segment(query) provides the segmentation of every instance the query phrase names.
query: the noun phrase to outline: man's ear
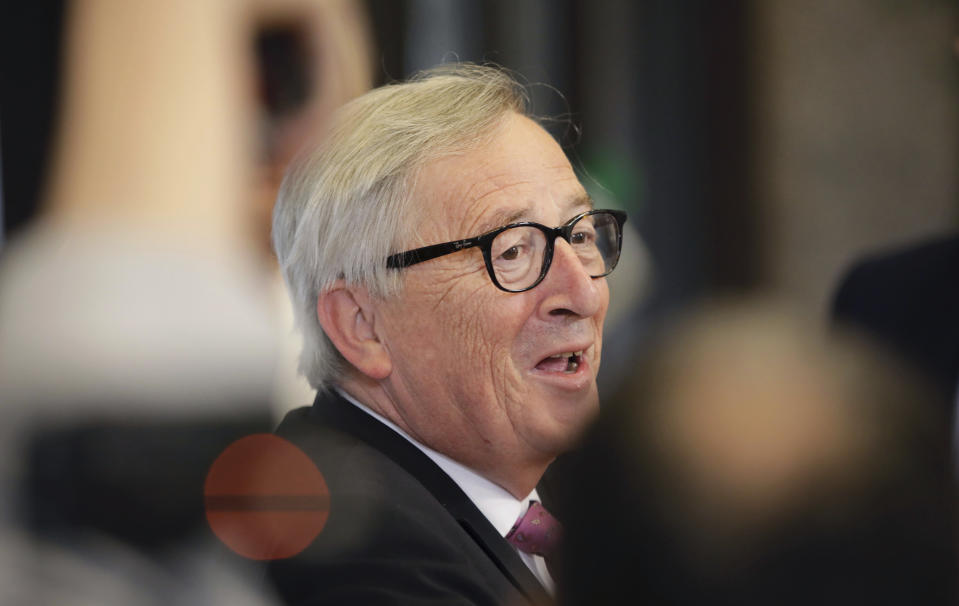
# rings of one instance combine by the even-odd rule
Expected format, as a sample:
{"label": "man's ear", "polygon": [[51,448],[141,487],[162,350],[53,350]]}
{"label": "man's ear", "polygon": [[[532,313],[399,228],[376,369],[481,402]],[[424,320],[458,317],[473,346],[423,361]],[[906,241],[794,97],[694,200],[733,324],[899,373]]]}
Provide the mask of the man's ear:
{"label": "man's ear", "polygon": [[332,287],[319,295],[317,302],[317,314],[319,322],[327,335],[345,359],[361,372],[371,378],[379,380],[386,378],[392,372],[392,363],[388,351],[381,342],[376,332],[376,310],[366,289],[361,287],[348,287],[342,280],[338,280]]}

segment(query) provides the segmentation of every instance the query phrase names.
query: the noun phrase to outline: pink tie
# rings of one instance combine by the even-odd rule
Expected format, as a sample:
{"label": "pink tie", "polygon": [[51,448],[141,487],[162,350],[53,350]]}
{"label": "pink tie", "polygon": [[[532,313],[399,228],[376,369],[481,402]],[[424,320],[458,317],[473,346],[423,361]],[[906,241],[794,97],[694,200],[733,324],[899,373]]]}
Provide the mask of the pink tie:
{"label": "pink tie", "polygon": [[532,500],[528,509],[524,515],[520,517],[505,538],[512,545],[523,552],[544,557],[553,576],[553,570],[551,565],[555,565],[555,557],[558,553],[560,541],[562,537],[562,529],[560,524],[539,502]]}

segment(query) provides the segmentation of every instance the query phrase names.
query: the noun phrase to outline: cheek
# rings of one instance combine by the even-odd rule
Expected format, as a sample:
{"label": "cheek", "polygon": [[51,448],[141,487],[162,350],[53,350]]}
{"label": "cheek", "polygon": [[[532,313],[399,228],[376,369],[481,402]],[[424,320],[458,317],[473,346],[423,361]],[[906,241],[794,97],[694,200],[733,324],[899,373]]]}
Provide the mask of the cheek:
{"label": "cheek", "polygon": [[602,310],[597,314],[597,318],[600,325],[602,325],[609,307],[610,301],[610,291],[607,279],[606,277],[596,280],[600,283],[597,286],[599,290],[602,301]]}
{"label": "cheek", "polygon": [[597,349],[601,348],[603,337],[604,322],[609,307],[610,299],[610,292],[605,278],[603,278],[601,287],[602,307],[599,313],[595,317],[594,321],[597,327]]}
{"label": "cheek", "polygon": [[470,341],[469,346],[478,352],[484,352],[502,357],[508,356],[521,333],[528,317],[527,311],[522,304],[521,297],[505,293],[501,297],[491,284],[488,288],[462,298],[459,304],[459,321],[462,327],[461,331]]}
{"label": "cheek", "polygon": [[463,355],[467,357],[469,366],[468,371],[473,383],[479,382],[486,388],[491,388],[502,395],[515,391],[519,379],[514,359],[518,344],[522,344],[522,333],[528,313],[517,294],[500,297],[490,284],[484,284],[484,288],[458,300],[456,313],[450,316],[454,325],[449,326],[447,334],[453,336]]}
{"label": "cheek", "polygon": [[522,333],[531,315],[530,300],[521,294],[502,293],[491,283],[484,270],[480,272],[431,271],[415,276],[408,284],[407,292],[417,295],[405,297],[407,304],[394,310],[394,322],[401,326],[404,337],[398,344],[410,355],[417,355],[436,380],[452,379],[469,389],[514,390],[516,382],[514,356],[523,342]]}
{"label": "cheek", "polygon": [[405,305],[397,306],[391,313],[392,334],[397,335],[393,342],[408,355],[416,355],[424,368],[436,375],[462,373],[464,369],[483,364],[490,354],[489,335],[493,329],[482,313],[483,305],[478,303],[482,291],[477,288],[469,288],[469,277],[458,276],[454,279],[435,279],[435,272],[432,280],[410,281],[407,291],[414,294],[404,297]]}

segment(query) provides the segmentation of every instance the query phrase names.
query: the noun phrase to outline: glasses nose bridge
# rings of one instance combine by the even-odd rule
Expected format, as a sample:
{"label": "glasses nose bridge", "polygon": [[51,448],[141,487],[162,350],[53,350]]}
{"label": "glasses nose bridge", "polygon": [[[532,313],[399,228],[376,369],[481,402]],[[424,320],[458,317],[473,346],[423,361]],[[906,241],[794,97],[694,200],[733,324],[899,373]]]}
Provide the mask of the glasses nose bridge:
{"label": "glasses nose bridge", "polygon": [[571,239],[573,224],[568,224],[553,228],[546,228],[547,233],[547,237],[551,245],[555,245],[556,238],[561,238],[570,244],[570,237]]}
{"label": "glasses nose bridge", "polygon": [[[573,222],[553,228],[543,226],[543,230],[547,235],[547,256],[544,261],[546,266],[544,272],[543,279],[548,271],[552,267],[556,252],[556,247],[555,242],[558,237],[564,240],[568,245],[572,246],[571,239],[573,228],[576,222]],[[575,253],[573,253],[579,262],[580,266],[585,270],[585,266],[583,266],[582,261]]]}

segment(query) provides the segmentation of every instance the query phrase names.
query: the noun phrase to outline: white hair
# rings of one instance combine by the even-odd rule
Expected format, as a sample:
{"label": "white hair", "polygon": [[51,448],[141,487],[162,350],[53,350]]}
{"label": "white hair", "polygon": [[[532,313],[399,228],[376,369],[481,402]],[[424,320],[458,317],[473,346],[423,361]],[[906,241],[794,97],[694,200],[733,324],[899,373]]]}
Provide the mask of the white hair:
{"label": "white hair", "polygon": [[348,285],[365,286],[373,297],[396,296],[400,287],[399,272],[386,268],[386,257],[407,247],[416,239],[411,233],[419,218],[419,208],[410,196],[419,168],[432,159],[476,147],[488,140],[509,111],[528,115],[528,98],[522,86],[499,68],[467,64],[455,64],[423,72],[407,82],[380,87],[344,105],[335,115],[331,127],[319,144],[297,157],[285,176],[273,214],[273,244],[292,299],[296,321],[305,338],[299,368],[316,390],[326,389],[348,366],[320,326],[316,308],[318,295],[342,278]]}

